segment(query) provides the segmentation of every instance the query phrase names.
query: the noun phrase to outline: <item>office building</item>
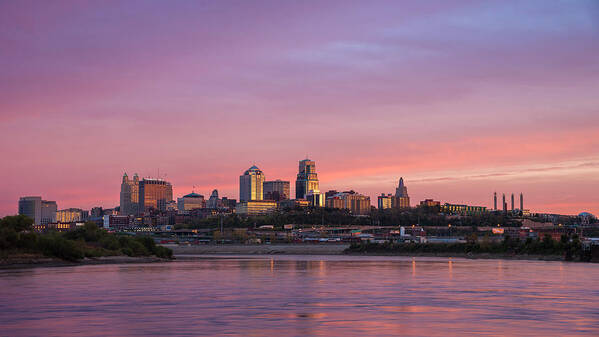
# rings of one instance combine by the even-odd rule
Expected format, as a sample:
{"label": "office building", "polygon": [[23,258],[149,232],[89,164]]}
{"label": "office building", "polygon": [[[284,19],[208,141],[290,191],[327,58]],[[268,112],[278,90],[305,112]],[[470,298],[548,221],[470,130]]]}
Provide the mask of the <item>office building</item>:
{"label": "office building", "polygon": [[289,199],[290,195],[290,181],[275,180],[273,181],[265,181],[263,185],[264,192],[264,200],[270,200],[279,201]]}
{"label": "office building", "polygon": [[172,185],[168,182],[162,179],[145,178],[139,182],[139,199],[138,208],[139,212],[147,212],[152,209],[160,211],[166,211],[168,203],[172,201]]}
{"label": "office building", "polygon": [[133,179],[129,179],[128,175],[125,172],[122,179],[121,187],[120,200],[120,213],[123,215],[135,215],[138,213],[139,201],[139,176],[135,172]]}
{"label": "office building", "polygon": [[57,205],[55,201],[48,201],[44,200],[39,196],[32,196],[30,197],[20,197],[18,204],[18,213],[29,217],[34,220],[34,225],[43,225],[56,222],[56,217]]}
{"label": "office building", "polygon": [[348,209],[352,214],[357,215],[366,215],[370,213],[371,207],[370,201],[370,197],[359,194],[352,190],[353,191],[341,192],[333,195],[326,199],[325,204],[328,208]]}
{"label": "office building", "polygon": [[67,209],[56,211],[56,222],[59,223],[83,222],[89,218],[89,212],[81,209],[75,208],[71,208]]}
{"label": "office building", "polygon": [[420,204],[421,207],[440,207],[441,204],[440,201],[435,201],[432,199],[426,199],[420,202]]}
{"label": "office building", "polygon": [[263,200],[263,186],[265,179],[263,172],[259,168],[254,165],[244,172],[244,174],[240,176],[240,202],[247,201]]}
{"label": "office building", "polygon": [[408,193],[407,188],[404,183],[403,177],[400,177],[399,183],[397,189],[396,187],[396,191],[395,198],[396,198],[395,203],[393,207],[398,208],[409,208],[410,206],[410,199]]}
{"label": "office building", "polygon": [[317,175],[315,168],[315,162],[308,159],[303,160],[299,161],[299,168],[296,181],[296,199],[305,199],[309,191],[319,191],[319,183]]}
{"label": "office building", "polygon": [[218,190],[216,189],[215,188],[212,192],[210,197],[206,204],[206,207],[212,209],[222,208],[222,203],[220,199],[219,198]]}
{"label": "office building", "polygon": [[287,199],[285,200],[281,200],[279,203],[279,207],[282,208],[293,209],[299,207],[307,207],[309,206],[309,202],[305,199]]}
{"label": "office building", "polygon": [[324,199],[324,195],[319,192],[321,191],[317,190],[309,190],[306,196],[306,200],[307,200],[310,206],[317,207],[324,207],[325,205]]}
{"label": "office building", "polygon": [[394,196],[390,194],[385,195],[383,192],[378,198],[378,209],[388,209],[393,207],[394,201]]}
{"label": "office building", "polygon": [[449,214],[468,215],[481,214],[487,211],[486,207],[478,206],[460,205],[446,203],[440,206],[440,210],[442,213]]}
{"label": "office building", "polygon": [[204,196],[193,192],[182,197],[177,199],[177,209],[180,214],[186,213],[191,210],[205,207],[206,203],[204,199]]}
{"label": "office building", "polygon": [[236,205],[236,213],[243,215],[262,215],[270,213],[276,210],[278,204],[274,201],[268,200],[251,200],[249,201],[242,201]]}

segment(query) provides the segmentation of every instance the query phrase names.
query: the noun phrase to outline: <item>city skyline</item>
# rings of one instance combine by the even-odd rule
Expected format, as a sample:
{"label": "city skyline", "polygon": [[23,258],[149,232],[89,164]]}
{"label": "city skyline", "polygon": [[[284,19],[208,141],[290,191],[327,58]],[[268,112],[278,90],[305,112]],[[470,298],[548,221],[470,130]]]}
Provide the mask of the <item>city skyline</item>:
{"label": "city skyline", "polygon": [[[201,207],[216,208],[216,205],[206,205],[211,203],[213,198],[218,199],[218,189],[213,189],[211,194],[210,201],[206,200],[203,195],[195,193],[196,185],[192,186],[191,193],[179,196],[174,193],[172,184],[158,173],[158,177],[148,176],[140,179],[136,172],[133,179],[129,179],[126,171],[122,176],[119,205],[111,206],[97,204],[87,209],[99,207],[109,210],[113,207],[119,207],[119,212],[123,215],[135,215],[137,211],[132,211],[130,206],[131,200],[139,200],[139,205],[135,201],[136,209],[142,209],[143,183],[148,183],[164,185],[168,190],[152,192],[154,200],[150,203],[151,207],[162,211],[166,210],[166,206],[169,202],[181,209],[185,209],[184,202],[185,198],[201,198],[201,203],[192,201]],[[237,199],[240,203],[250,201],[277,201],[289,199],[286,195],[294,195],[296,191],[291,190],[289,181],[278,179],[266,181],[264,172],[258,168],[255,163],[239,177],[238,194]],[[511,193],[511,207],[509,207],[505,192],[502,194],[502,207],[497,207],[497,191],[493,191],[491,205],[482,204],[474,206],[471,202],[465,201],[456,202],[452,200],[436,200],[432,198],[424,198],[420,201],[419,205],[445,204],[483,208],[489,210],[509,212],[517,211],[529,213],[558,213],[552,212],[546,212],[524,208],[524,194],[520,191],[518,208],[515,207],[514,192]],[[403,177],[400,177],[394,194],[382,194],[374,197],[374,201],[369,203],[372,207],[380,209],[393,207],[404,208],[412,207],[405,182]],[[318,189],[318,181],[315,170],[315,161],[307,158],[299,161],[299,168],[298,181],[305,181],[307,172],[312,173],[313,187]],[[20,196],[18,204],[18,212],[21,213],[21,202],[31,198],[38,199],[42,202],[52,202],[56,208],[57,201],[41,201],[42,196]],[[326,194],[345,193],[356,193],[353,188],[349,187],[338,191],[333,188],[327,189]],[[275,195],[267,194],[264,188],[268,184],[282,184],[274,189],[280,192]],[[324,201],[327,197],[317,189],[313,191],[324,198],[314,206],[325,207]],[[63,207],[65,211],[76,210],[81,212],[83,208]],[[395,198],[385,203],[381,204],[381,197],[386,198]],[[224,199],[231,199],[231,196],[224,196]],[[134,191],[140,191],[138,197]],[[370,195],[364,195],[370,200]],[[313,201],[307,200],[311,205]],[[123,209],[123,201],[126,205]],[[163,199],[157,200],[158,196]],[[587,212],[582,210],[581,214]],[[273,186],[267,189],[272,190]],[[142,186],[141,191],[138,186]],[[280,200],[279,196],[284,196]]]}
{"label": "city skyline", "polygon": [[526,194],[526,207],[536,211],[568,214],[599,213],[599,116],[595,89],[599,86],[599,6],[596,2],[528,1],[516,3],[448,1],[436,4],[385,1],[347,5],[342,1],[321,2],[316,13],[310,3],[251,2],[181,3],[174,5],[157,2],[66,3],[21,1],[0,3],[0,57],[2,61],[0,89],[0,144],[5,163],[0,169],[5,181],[0,197],[0,216],[15,214],[19,197],[32,195],[59,202],[59,208],[113,207],[119,205],[120,180],[124,171],[147,177],[157,170],[167,172],[176,198],[187,194],[194,188],[207,196],[215,187],[224,196],[238,196],[238,176],[254,162],[272,178],[296,182],[297,160],[306,154],[317,162],[320,191],[354,189],[374,200],[382,193],[390,193],[399,176],[406,177],[412,201],[431,199],[491,207],[493,191]]}

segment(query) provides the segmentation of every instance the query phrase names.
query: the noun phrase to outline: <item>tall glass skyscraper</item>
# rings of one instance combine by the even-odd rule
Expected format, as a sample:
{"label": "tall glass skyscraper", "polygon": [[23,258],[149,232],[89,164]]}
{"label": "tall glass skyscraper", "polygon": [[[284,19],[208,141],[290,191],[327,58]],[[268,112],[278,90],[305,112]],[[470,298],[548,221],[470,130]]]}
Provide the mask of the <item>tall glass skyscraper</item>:
{"label": "tall glass skyscraper", "polygon": [[167,204],[173,200],[172,195],[172,184],[162,179],[153,179],[145,178],[139,182],[139,212],[145,212],[152,208],[162,211],[166,211],[167,208]]}
{"label": "tall glass skyscraper", "polygon": [[263,172],[259,168],[254,165],[244,172],[244,174],[240,176],[240,202],[246,201],[263,200],[263,186],[265,179]]}
{"label": "tall glass skyscraper", "polygon": [[305,199],[309,192],[312,191],[319,194],[319,183],[317,175],[315,168],[315,162],[308,159],[303,160],[299,161],[299,168],[296,181],[296,199]]}

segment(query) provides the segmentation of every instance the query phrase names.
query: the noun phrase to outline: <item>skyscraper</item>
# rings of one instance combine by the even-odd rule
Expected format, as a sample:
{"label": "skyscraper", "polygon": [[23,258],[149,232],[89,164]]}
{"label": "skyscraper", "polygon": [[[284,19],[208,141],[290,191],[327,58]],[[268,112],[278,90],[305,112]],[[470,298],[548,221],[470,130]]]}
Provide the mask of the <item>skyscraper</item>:
{"label": "skyscraper", "polygon": [[48,201],[44,200],[39,196],[33,196],[31,197],[20,197],[18,205],[18,213],[21,215],[25,215],[29,217],[34,220],[34,224],[37,225],[52,223],[56,222],[57,205],[55,201]]}
{"label": "skyscraper", "polygon": [[222,203],[220,199],[219,198],[218,190],[216,189],[215,188],[212,192],[210,197],[206,204],[206,207],[212,209],[222,208]]}
{"label": "skyscraper", "polygon": [[315,168],[315,162],[308,159],[303,160],[299,161],[299,168],[296,181],[296,199],[305,199],[308,194],[308,192],[312,191],[319,194],[319,183],[317,175]]}
{"label": "skyscraper", "polygon": [[272,200],[276,201],[285,200],[289,199],[290,195],[290,182],[288,181],[277,180],[271,181],[265,181],[263,186],[264,190],[264,200]]}
{"label": "skyscraper", "polygon": [[244,172],[244,174],[240,176],[240,202],[246,201],[263,200],[263,186],[265,178],[264,174],[259,168],[254,165]]}
{"label": "skyscraper", "polygon": [[166,211],[167,203],[172,202],[172,185],[168,182],[162,179],[157,179],[145,178],[139,182],[139,195],[138,212],[146,212],[151,208],[162,211]]}
{"label": "skyscraper", "polygon": [[410,201],[408,193],[407,188],[404,184],[404,182],[403,177],[400,177],[399,183],[397,188],[396,189],[395,199],[395,203],[394,207],[401,208],[409,208],[410,206]]}
{"label": "skyscraper", "polygon": [[134,215],[138,213],[139,195],[139,177],[136,172],[132,180],[128,178],[128,174],[124,173],[122,180],[120,198],[120,213],[123,215]]}
{"label": "skyscraper", "polygon": [[523,202],[524,204],[523,197],[523,193],[520,193],[520,211],[522,211],[523,213],[524,209],[524,205]]}

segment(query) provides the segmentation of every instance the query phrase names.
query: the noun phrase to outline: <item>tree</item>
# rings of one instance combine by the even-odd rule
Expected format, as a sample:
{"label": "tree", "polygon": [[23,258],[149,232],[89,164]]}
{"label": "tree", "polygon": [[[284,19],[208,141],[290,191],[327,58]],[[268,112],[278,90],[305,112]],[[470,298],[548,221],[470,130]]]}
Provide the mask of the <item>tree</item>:
{"label": "tree", "polygon": [[34,220],[24,215],[17,215],[15,216],[7,216],[1,219],[0,220],[0,228],[8,228],[13,230],[16,232],[20,232],[24,231],[31,230]]}

